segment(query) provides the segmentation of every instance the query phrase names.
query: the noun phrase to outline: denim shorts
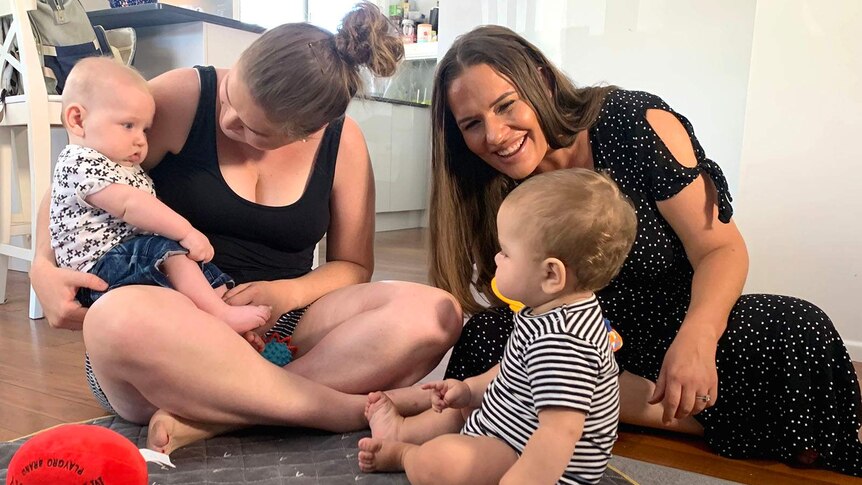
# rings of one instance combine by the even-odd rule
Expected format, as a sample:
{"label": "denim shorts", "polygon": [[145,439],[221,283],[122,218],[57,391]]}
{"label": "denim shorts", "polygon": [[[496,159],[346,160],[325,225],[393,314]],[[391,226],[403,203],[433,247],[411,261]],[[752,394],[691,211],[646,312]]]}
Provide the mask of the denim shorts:
{"label": "denim shorts", "polygon": [[[153,235],[133,237],[115,246],[102,256],[88,272],[94,274],[108,283],[108,290],[129,285],[150,285],[173,288],[161,267],[168,257],[189,253],[178,242],[161,236]],[[212,263],[201,263],[201,270],[213,289],[227,284],[229,288],[234,286],[234,281]],[[89,307],[105,293],[81,287],[76,295],[78,300],[84,307]]]}

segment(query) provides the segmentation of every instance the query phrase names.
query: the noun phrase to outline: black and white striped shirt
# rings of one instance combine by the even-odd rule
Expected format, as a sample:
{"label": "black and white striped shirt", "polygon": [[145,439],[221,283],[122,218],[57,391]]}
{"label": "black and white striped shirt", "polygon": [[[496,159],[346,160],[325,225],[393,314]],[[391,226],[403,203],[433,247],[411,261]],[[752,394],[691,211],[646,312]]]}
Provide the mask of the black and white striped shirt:
{"label": "black and white striped shirt", "polygon": [[545,406],[565,407],[586,414],[584,429],[564,474],[558,482],[565,484],[593,484],[599,482],[606,468],[617,433],[619,410],[618,368],[611,349],[601,310],[596,297],[560,307],[540,315],[530,315],[528,308],[515,315],[515,326],[504,353],[499,373],[486,390],[481,407],[472,413],[461,432],[468,435],[494,436],[505,441],[520,454],[539,425],[537,412]]}

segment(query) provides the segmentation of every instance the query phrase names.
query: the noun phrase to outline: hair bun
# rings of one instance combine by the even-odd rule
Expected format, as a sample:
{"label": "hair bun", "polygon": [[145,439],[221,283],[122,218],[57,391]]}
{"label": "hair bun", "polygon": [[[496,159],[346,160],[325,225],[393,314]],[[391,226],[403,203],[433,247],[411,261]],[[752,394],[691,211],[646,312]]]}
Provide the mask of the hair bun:
{"label": "hair bun", "polygon": [[368,36],[368,32],[359,31],[357,32],[346,32],[342,27],[335,36],[335,46],[339,56],[349,65],[353,67],[368,64],[372,56],[372,46],[367,42]]}
{"label": "hair bun", "polygon": [[335,48],[340,58],[349,66],[354,69],[365,64],[376,76],[388,77],[394,74],[398,63],[404,56],[403,44],[400,35],[392,22],[380,12],[377,6],[366,1],[358,4],[343,18],[342,23],[335,36]]}

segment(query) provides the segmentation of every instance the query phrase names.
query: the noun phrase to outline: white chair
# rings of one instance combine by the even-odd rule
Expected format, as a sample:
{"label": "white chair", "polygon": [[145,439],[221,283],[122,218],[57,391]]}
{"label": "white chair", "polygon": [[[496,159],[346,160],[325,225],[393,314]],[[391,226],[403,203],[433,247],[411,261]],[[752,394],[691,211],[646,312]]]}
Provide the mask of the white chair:
{"label": "white chair", "polygon": [[[20,74],[20,81],[25,94],[7,97],[0,126],[0,303],[6,302],[6,286],[10,257],[30,262],[34,255],[36,227],[36,215],[42,198],[50,186],[52,161],[51,156],[51,126],[61,126],[61,100],[59,95],[48,95],[32,27],[27,12],[36,9],[36,0],[0,0],[0,16],[11,15],[12,21],[10,30],[2,45],[2,61],[12,65]],[[31,287],[29,310],[30,319],[43,318],[41,307]],[[17,192],[20,196],[19,212],[13,213],[12,187],[17,183]],[[17,42],[19,60],[10,54],[13,39]],[[24,246],[12,245],[12,236],[23,236]]]}

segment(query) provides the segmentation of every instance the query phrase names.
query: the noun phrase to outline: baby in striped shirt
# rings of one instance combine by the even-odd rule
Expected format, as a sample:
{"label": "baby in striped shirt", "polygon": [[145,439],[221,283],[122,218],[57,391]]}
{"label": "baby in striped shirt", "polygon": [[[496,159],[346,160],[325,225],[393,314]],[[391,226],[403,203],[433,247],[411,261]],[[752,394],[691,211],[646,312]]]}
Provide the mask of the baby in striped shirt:
{"label": "baby in striped shirt", "polygon": [[360,441],[359,466],[365,472],[405,470],[412,484],[478,483],[511,484],[537,483],[598,484],[605,470],[616,438],[619,410],[618,367],[615,361],[595,291],[606,286],[619,271],[633,243],[637,221],[633,207],[610,178],[586,168],[549,171],[526,180],[509,194],[498,211],[497,226],[500,251],[496,256],[496,284],[501,294],[527,305],[515,315],[515,327],[509,339],[501,363],[484,374],[461,381],[450,379],[422,385],[431,392],[431,411],[404,419],[386,393],[371,393],[366,411],[373,435]]}

